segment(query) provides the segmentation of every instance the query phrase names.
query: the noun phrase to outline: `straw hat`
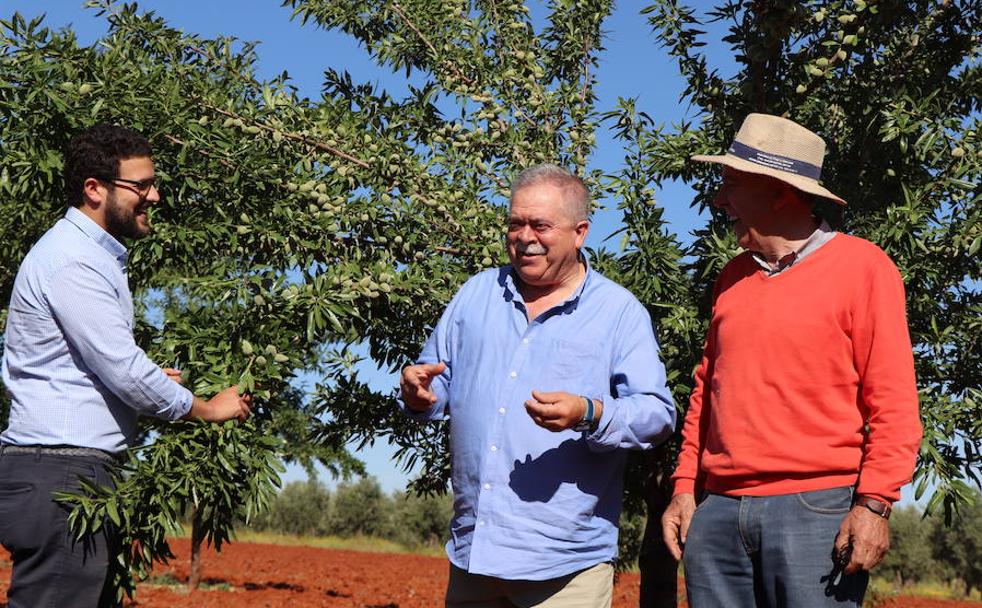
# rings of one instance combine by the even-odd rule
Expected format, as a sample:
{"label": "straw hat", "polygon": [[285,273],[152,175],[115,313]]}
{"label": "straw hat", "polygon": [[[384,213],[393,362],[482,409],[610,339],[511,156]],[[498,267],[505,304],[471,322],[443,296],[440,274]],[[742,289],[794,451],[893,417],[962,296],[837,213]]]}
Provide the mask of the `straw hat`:
{"label": "straw hat", "polygon": [[724,155],[697,155],[690,157],[695,161],[716,163],[725,165],[741,171],[770,176],[789,184],[802,191],[829,199],[844,206],[847,202],[818,184],[825,151],[825,143],[818,135],[790,120],[781,117],[756,113],[752,113],[747,116],[729,149]]}

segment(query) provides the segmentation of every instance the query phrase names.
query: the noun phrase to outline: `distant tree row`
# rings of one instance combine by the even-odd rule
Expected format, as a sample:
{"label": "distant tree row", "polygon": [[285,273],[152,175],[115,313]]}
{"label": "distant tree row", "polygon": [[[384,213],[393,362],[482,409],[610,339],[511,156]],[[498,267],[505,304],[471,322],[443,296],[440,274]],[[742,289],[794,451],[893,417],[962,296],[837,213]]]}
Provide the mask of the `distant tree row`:
{"label": "distant tree row", "polygon": [[[254,517],[248,527],[256,531],[302,536],[322,537],[331,536],[346,538],[364,536],[388,540],[412,549],[441,547],[449,538],[449,523],[453,512],[451,495],[420,495],[403,492],[384,493],[376,478],[368,476],[355,481],[342,482],[332,492],[319,480],[298,481],[287,484],[271,502],[268,510]],[[643,516],[623,513],[621,519],[622,554],[628,558],[621,566],[634,564],[640,547],[645,520]]]}
{"label": "distant tree row", "polygon": [[962,507],[952,519],[950,526],[946,526],[940,517],[924,517],[922,512],[914,506],[897,509],[891,517],[891,550],[876,571],[880,576],[893,580],[898,590],[915,583],[940,582],[954,588],[962,587],[967,596],[974,590],[982,590],[982,496],[977,494],[974,505]]}
{"label": "distant tree row", "polygon": [[452,509],[452,498],[447,495],[422,496],[398,492],[386,495],[375,477],[368,477],[355,481],[341,483],[332,491],[318,480],[288,483],[271,503],[268,511],[255,518],[249,527],[255,530],[303,536],[334,536],[343,537],[368,536],[389,540],[410,548],[437,547],[446,542]]}
{"label": "distant tree row", "polygon": [[[447,495],[418,496],[401,492],[385,494],[374,476],[343,483],[332,491],[318,480],[288,483],[271,503],[269,510],[256,518],[250,527],[255,530],[302,536],[373,537],[392,541],[410,548],[437,547],[446,542],[449,522],[452,512],[452,498]],[[891,518],[891,550],[875,573],[881,577],[893,581],[898,590],[916,583],[942,583],[954,589],[962,588],[967,596],[974,590],[982,590],[982,495],[977,495],[974,505],[963,507],[952,519],[950,527],[939,517],[926,517],[916,506],[897,508]],[[639,543],[643,522],[627,516],[621,523],[621,532],[630,547]]]}

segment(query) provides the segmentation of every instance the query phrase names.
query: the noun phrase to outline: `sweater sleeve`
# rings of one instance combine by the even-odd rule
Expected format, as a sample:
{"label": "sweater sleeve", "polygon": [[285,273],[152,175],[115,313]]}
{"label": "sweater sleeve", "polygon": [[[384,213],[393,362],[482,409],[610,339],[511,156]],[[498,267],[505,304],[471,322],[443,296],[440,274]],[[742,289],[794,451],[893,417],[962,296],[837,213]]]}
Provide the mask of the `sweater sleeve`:
{"label": "sweater sleeve", "polygon": [[682,432],[682,443],[677,466],[672,477],[674,484],[673,495],[695,493],[700,471],[700,461],[709,420],[711,405],[709,394],[705,390],[707,382],[711,376],[713,364],[712,360],[715,347],[711,328],[704,346],[702,359],[695,372],[695,384],[691,394]]}
{"label": "sweater sleeve", "polygon": [[[683,427],[681,448],[676,469],[672,476],[674,483],[673,495],[687,493],[694,494],[698,485],[701,470],[700,463],[710,419],[712,405],[709,394],[706,390],[707,384],[711,382],[716,348],[714,333],[715,324],[711,318],[701,360],[695,372],[695,381]],[[714,310],[716,301],[724,289],[728,269],[732,267],[734,260],[723,269],[714,286],[713,297]]]}
{"label": "sweater sleeve", "polygon": [[868,433],[864,448],[857,493],[890,502],[899,500],[901,486],[910,481],[922,433],[919,416],[918,399],[911,342],[906,318],[904,285],[897,269],[882,251],[876,250],[865,284],[858,289],[853,314],[852,340],[855,366],[860,380],[860,406],[868,425]]}

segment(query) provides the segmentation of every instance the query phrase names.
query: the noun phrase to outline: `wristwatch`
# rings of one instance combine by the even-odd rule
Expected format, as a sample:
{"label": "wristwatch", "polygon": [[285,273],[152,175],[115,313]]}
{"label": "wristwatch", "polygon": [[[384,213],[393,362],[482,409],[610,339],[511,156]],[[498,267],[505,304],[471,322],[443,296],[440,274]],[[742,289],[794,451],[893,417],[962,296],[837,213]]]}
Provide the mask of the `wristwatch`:
{"label": "wristwatch", "polygon": [[583,418],[572,427],[572,430],[579,432],[586,432],[591,431],[594,423],[595,407],[592,399],[583,396],[580,397],[586,402],[586,410]]}
{"label": "wristwatch", "polygon": [[892,508],[891,504],[866,496],[861,495],[856,497],[853,506],[862,506],[877,515],[888,520],[892,512]]}

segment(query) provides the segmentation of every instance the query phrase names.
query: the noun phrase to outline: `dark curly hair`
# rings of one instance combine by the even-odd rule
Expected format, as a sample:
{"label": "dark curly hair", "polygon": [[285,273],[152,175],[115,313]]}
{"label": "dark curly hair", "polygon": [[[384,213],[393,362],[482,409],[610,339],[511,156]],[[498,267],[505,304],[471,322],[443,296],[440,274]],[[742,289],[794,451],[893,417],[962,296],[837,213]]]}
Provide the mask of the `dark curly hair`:
{"label": "dark curly hair", "polygon": [[91,177],[118,177],[119,162],[132,158],[152,156],[152,149],[148,140],[139,133],[121,126],[100,123],[86,129],[77,134],[71,139],[65,157],[64,175],[67,201],[70,206],[79,207],[83,201],[83,185],[85,180]]}

